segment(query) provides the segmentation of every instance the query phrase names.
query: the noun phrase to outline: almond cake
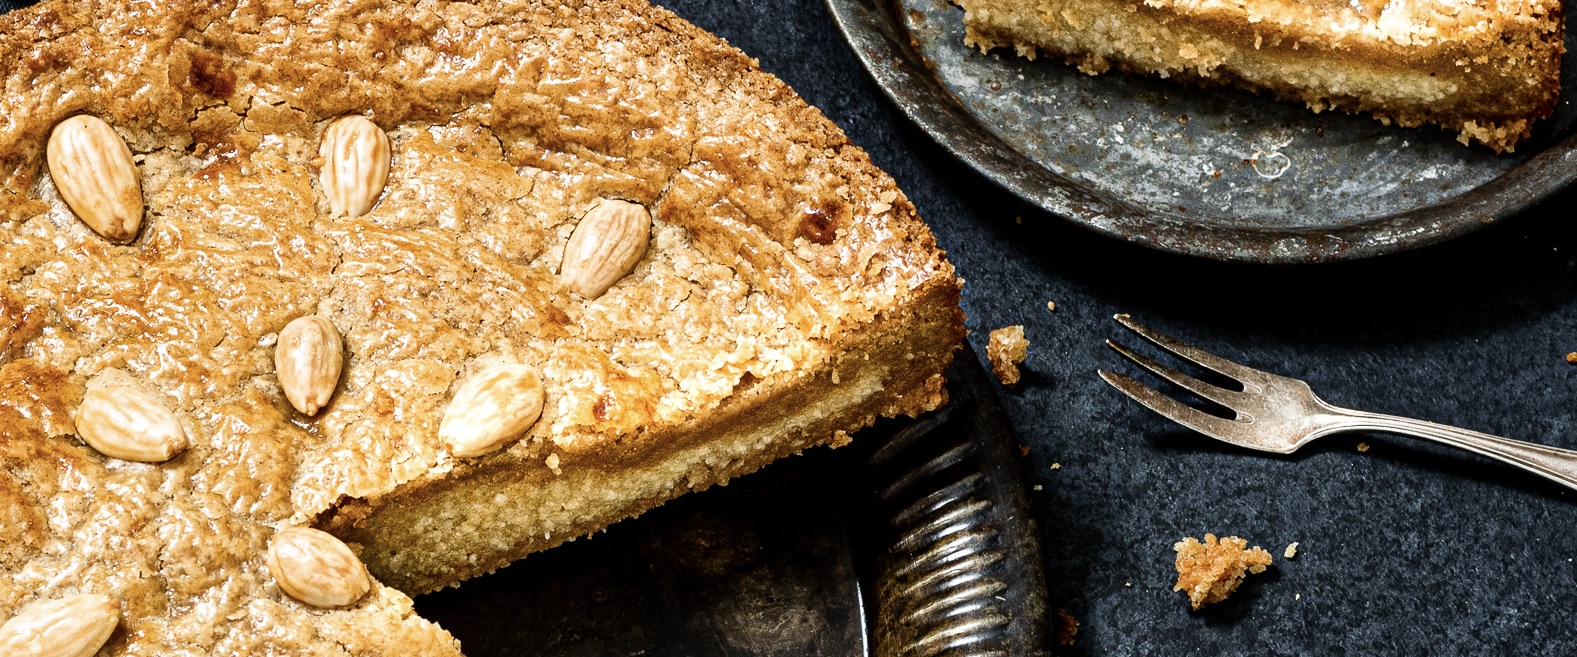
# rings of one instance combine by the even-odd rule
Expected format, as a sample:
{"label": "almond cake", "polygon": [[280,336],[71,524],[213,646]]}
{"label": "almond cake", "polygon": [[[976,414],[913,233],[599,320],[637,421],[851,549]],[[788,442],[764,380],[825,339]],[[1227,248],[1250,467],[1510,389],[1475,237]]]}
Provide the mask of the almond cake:
{"label": "almond cake", "polygon": [[942,374],[963,336],[959,281],[909,200],[830,121],[727,43],[642,0],[162,0],[54,0],[0,17],[0,227],[0,558],[0,655],[457,655],[460,647],[444,630],[414,615],[408,596],[446,587],[816,445],[839,445],[879,417],[920,414],[945,402]]}
{"label": "almond cake", "polygon": [[1369,113],[1381,121],[1411,127],[1432,123],[1459,134],[1457,139],[1507,153],[1530,135],[1535,122],[1552,115],[1559,92],[1564,33],[1563,5],[1556,0],[1049,0],[953,0],[966,10],[966,43],[984,50],[1009,46],[1030,59],[1042,52],[1065,59],[1093,76],[1113,68],[1207,83],[1230,83],[1308,105],[1315,112],[1330,109]]}

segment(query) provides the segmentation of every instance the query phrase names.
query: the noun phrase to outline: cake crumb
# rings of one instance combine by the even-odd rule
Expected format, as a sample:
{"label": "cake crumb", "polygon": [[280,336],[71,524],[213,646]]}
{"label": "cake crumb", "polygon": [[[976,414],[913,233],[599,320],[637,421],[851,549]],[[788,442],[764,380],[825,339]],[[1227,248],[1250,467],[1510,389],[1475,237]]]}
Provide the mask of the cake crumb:
{"label": "cake crumb", "polygon": [[1223,601],[1237,589],[1246,575],[1262,573],[1272,562],[1271,554],[1258,547],[1248,548],[1246,540],[1235,536],[1218,539],[1214,534],[1206,533],[1204,543],[1189,536],[1173,545],[1177,554],[1175,565],[1180,576],[1173,590],[1186,592],[1193,609],[1198,610],[1204,605]]}
{"label": "cake crumb", "polygon": [[1131,582],[1125,582],[1125,587],[1131,588],[1132,586]]}
{"label": "cake crumb", "polygon": [[1566,362],[1574,364],[1577,364],[1577,352],[1569,352],[1565,357]]}
{"label": "cake crumb", "polygon": [[1033,486],[1033,490],[1038,492],[1043,490],[1043,485],[1037,484]]}
{"label": "cake crumb", "polygon": [[1062,465],[1058,461],[1057,463],[1053,463],[1050,467],[1051,470],[1057,470],[1061,469]]}
{"label": "cake crumb", "polygon": [[1293,559],[1297,554],[1299,543],[1297,542],[1292,542],[1284,549],[1283,555],[1285,559]]}
{"label": "cake crumb", "polygon": [[1058,626],[1056,634],[1059,645],[1066,646],[1070,646],[1074,644],[1076,636],[1079,630],[1080,624],[1077,619],[1064,609],[1060,608],[1056,610]]}
{"label": "cake crumb", "polygon": [[1015,387],[1020,380],[1020,371],[1018,366],[1026,359],[1029,342],[1024,338],[1024,326],[1014,325],[991,331],[987,350],[988,359],[991,363],[993,373],[1002,384],[1009,387]]}
{"label": "cake crumb", "polygon": [[1357,451],[1361,453],[1365,453],[1369,451],[1370,445],[1366,442],[1359,442],[1356,447]]}
{"label": "cake crumb", "polygon": [[556,474],[561,474],[560,465],[560,457],[555,452],[547,456],[545,460],[545,465]]}
{"label": "cake crumb", "polygon": [[1048,311],[1052,312],[1056,312],[1056,305],[1055,301],[1048,301],[1047,304]]}
{"label": "cake crumb", "polygon": [[1295,594],[1295,600],[1301,600],[1301,594],[1299,593],[1300,594]]}

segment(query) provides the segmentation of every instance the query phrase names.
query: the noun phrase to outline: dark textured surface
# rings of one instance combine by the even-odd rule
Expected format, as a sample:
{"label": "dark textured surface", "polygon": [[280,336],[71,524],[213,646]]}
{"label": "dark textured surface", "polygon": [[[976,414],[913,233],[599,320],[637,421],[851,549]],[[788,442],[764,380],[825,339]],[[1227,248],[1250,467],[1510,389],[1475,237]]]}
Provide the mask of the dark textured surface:
{"label": "dark textured surface", "polygon": [[[1332,438],[1288,459],[1244,453],[1176,429],[1107,388],[1093,375],[1097,366],[1134,372],[1100,344],[1120,331],[1108,318],[1120,310],[1246,364],[1305,378],[1334,403],[1425,418],[1577,449],[1577,370],[1560,359],[1577,348],[1577,234],[1571,193],[1516,219],[1442,247],[1351,265],[1291,268],[1222,265],[1154,253],[1093,235],[1026,207],[947,156],[896,112],[844,46],[819,0],[665,0],[662,4],[730,39],[820,107],[896,178],[930,222],[967,280],[965,304],[977,349],[990,328],[1022,322],[1033,342],[1022,388],[1002,398],[1029,456],[1051,587],[1051,607],[1064,607],[1084,623],[1069,655],[1568,655],[1577,653],[1577,563],[1577,496],[1503,466],[1398,439],[1367,437],[1374,449],[1359,455],[1356,438]],[[1276,554],[1276,565],[1222,605],[1194,614],[1172,585],[1171,542],[1208,531],[1240,535]],[[1280,548],[1293,540],[1302,544],[1296,560],[1282,560]]]}
{"label": "dark textured surface", "polygon": [[[1577,229],[1569,193],[1516,219],[1440,247],[1349,265],[1289,268],[1225,265],[1160,254],[1095,236],[1021,204],[940,151],[891,107],[843,44],[819,0],[667,0],[662,4],[731,40],[825,111],[896,178],[929,221],[963,274],[973,345],[982,350],[988,329],[1022,322],[1032,343],[1025,385],[1003,398],[1020,438],[1029,448],[1054,607],[1064,607],[1084,623],[1069,655],[1569,655],[1577,652],[1577,562],[1577,496],[1500,465],[1399,439],[1369,436],[1370,452],[1356,452],[1357,437],[1334,437],[1288,459],[1241,452],[1179,430],[1104,386],[1093,374],[1098,366],[1134,372],[1101,345],[1120,331],[1108,317],[1119,310],[1244,363],[1304,378],[1333,403],[1424,418],[1577,449],[1577,369],[1561,359],[1577,347]],[[1172,541],[1209,531],[1240,535],[1276,554],[1276,564],[1226,603],[1196,614],[1173,592]],[[1298,558],[1282,560],[1281,548],[1300,541]]]}

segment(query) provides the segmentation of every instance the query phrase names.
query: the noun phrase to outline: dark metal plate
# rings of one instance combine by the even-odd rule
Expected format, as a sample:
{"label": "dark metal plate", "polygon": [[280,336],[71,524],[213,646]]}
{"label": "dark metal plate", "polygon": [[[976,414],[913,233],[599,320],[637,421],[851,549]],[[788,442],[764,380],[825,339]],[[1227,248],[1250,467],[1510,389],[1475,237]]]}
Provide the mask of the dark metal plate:
{"label": "dark metal plate", "polygon": [[683,656],[688,657],[782,656],[977,657],[1039,656],[1047,653],[1045,586],[1038,538],[1023,485],[1019,451],[975,354],[966,347],[950,375],[950,404],[919,419],[888,422],[861,433],[851,447],[788,459],[724,487],[685,497],[591,537],[525,559],[494,574],[416,600],[419,613],[451,630],[471,657]]}
{"label": "dark metal plate", "polygon": [[963,12],[948,0],[825,0],[845,36],[878,83],[910,118],[944,147],[1001,186],[1053,213],[1109,235],[1168,251],[1226,260],[1271,263],[1299,263],[1361,258],[1400,251],[1450,239],[1508,217],[1559,190],[1577,177],[1577,137],[1570,133],[1577,111],[1571,107],[1577,56],[1570,34],[1559,111],[1515,154],[1502,156],[1456,143],[1454,135],[1433,127],[1410,129],[1385,126],[1365,116],[1322,113],[1234,90],[1190,88],[1163,80],[1113,74],[1090,77],[1058,61],[1029,62],[1000,49],[986,56],[963,45]]}

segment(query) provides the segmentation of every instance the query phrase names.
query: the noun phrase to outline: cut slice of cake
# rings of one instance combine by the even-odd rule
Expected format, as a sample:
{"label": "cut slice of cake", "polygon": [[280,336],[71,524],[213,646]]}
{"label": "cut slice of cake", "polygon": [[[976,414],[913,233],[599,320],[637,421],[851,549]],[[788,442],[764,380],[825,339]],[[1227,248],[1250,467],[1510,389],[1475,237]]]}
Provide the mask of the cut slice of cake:
{"label": "cut slice of cake", "polygon": [[966,10],[966,43],[984,50],[1009,45],[1030,59],[1042,52],[1065,59],[1087,73],[1098,74],[1114,66],[1131,71],[1212,83],[1230,83],[1303,103],[1318,112],[1329,108],[1370,113],[1382,121],[1409,127],[1430,123],[1457,133],[1463,143],[1476,142],[1505,153],[1530,135],[1535,122],[1551,115],[1558,95],[1564,33],[1562,4],[1556,0],[1396,0],[1020,0],[954,0]]}
{"label": "cut slice of cake", "polygon": [[829,121],[730,45],[640,0],[146,2],[51,0],[0,18],[0,229],[0,622],[0,646],[91,638],[113,626],[102,655],[457,655],[453,639],[413,614],[407,595],[443,588],[816,445],[839,445],[877,418],[922,413],[945,401],[942,375],[963,335],[959,280],[904,194]]}

